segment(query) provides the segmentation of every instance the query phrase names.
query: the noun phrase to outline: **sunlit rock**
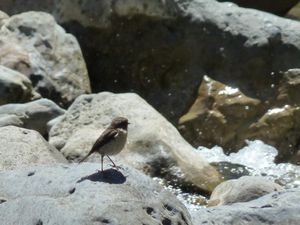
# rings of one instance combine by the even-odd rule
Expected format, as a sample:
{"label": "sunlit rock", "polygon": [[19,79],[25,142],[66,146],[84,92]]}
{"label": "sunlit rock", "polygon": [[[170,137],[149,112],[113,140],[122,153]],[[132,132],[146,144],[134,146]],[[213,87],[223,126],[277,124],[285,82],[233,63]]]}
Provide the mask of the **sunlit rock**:
{"label": "sunlit rock", "polygon": [[66,33],[64,29],[56,23],[55,19],[49,14],[41,12],[25,12],[11,17],[1,21],[2,25],[0,32],[0,65],[13,69],[27,76],[32,82],[34,89],[44,97],[50,98],[60,105],[69,105],[75,98],[81,94],[90,92],[90,86],[86,66],[79,46],[77,41],[73,35]]}
{"label": "sunlit rock", "polygon": [[[127,117],[130,123],[128,134],[128,142],[126,147],[120,154],[115,157],[122,162],[125,162],[149,174],[179,180],[194,186],[199,189],[210,191],[222,180],[216,170],[206,162],[194,148],[184,140],[174,126],[170,123],[144,100],[134,93],[116,94],[106,92],[102,92],[98,94],[84,95],[77,98],[67,111],[63,118],[51,128],[49,136],[51,145],[52,144],[56,147],[70,160],[81,158],[90,150],[93,144],[102,132],[110,123],[113,118],[119,116]],[[100,162],[100,157],[95,154],[88,159],[92,161],[95,160]]]}
{"label": "sunlit rock", "polygon": [[228,205],[239,202],[245,202],[253,200],[258,198],[269,193],[282,190],[283,187],[263,177],[244,176],[238,179],[234,179],[223,182],[215,188],[210,197],[208,204],[209,206],[224,205]]}
{"label": "sunlit rock", "polygon": [[240,134],[247,129],[249,121],[253,121],[261,112],[263,107],[259,100],[245,96],[239,89],[228,86],[205,76],[199,88],[197,98],[187,113],[180,118],[178,127],[184,137],[195,146],[203,145],[204,146],[210,146],[219,145],[225,148],[237,149],[239,147],[243,145],[243,140],[239,139]]}

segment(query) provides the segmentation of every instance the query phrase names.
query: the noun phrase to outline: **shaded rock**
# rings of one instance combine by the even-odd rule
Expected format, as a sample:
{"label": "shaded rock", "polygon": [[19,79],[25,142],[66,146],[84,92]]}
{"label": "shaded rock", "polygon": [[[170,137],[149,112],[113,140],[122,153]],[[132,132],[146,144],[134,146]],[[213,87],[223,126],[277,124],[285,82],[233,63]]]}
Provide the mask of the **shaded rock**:
{"label": "shaded rock", "polygon": [[287,105],[287,104],[300,106],[300,96],[299,92],[300,84],[300,69],[291,69],[287,71],[286,71],[283,76],[279,84],[277,99],[276,104],[279,105]]}
{"label": "shaded rock", "polygon": [[220,206],[208,208],[204,208],[197,211],[191,212],[193,224],[198,225],[202,224],[213,225],[222,225],[238,225],[242,224],[247,225],[257,224],[264,225],[274,224],[279,225],[284,225],[288,224],[293,225],[298,225],[300,220],[300,214],[298,213],[300,210],[299,202],[300,200],[300,188],[294,189],[286,190],[269,194],[255,200],[249,202],[243,203],[236,203],[232,205],[228,206]]}
{"label": "shaded rock", "polygon": [[[120,224],[124,225],[141,224],[147,224],[151,225],[160,224],[192,224],[189,213],[179,200],[148,177],[134,169],[127,167],[122,170],[118,171],[110,169],[102,173],[95,171],[99,168],[98,164],[85,163],[78,165],[67,165],[48,167],[34,167],[7,172],[0,172],[0,193],[7,202],[0,204],[0,215],[2,223],[9,224],[63,224],[67,225],[98,224]],[[32,171],[36,171],[31,177],[26,175]]]}
{"label": "shaded rock", "polygon": [[[38,132],[12,126],[8,126],[0,128],[0,159],[1,157],[0,166],[0,170],[12,170],[17,168],[21,168],[25,167],[29,165],[52,164],[59,163],[67,163],[66,159],[65,159],[61,153],[47,142]],[[19,184],[21,184],[16,180],[14,181]],[[24,177],[28,175],[23,173]],[[14,185],[21,187],[23,185]],[[1,195],[4,193],[0,190]],[[0,179],[1,183],[4,181]]]}
{"label": "shaded rock", "polygon": [[291,9],[287,14],[286,16],[289,18],[295,19],[299,21],[300,19],[300,3],[299,3]]}
{"label": "shaded rock", "polygon": [[256,122],[250,125],[248,130],[240,136],[244,139],[250,139],[252,140],[259,139],[272,146],[276,147],[278,150],[277,162],[287,161],[291,159],[295,155],[299,148],[300,144],[300,123],[299,119],[300,115],[300,107],[298,106],[294,107],[289,105],[286,105],[282,107],[275,107],[269,110]]}
{"label": "shaded rock", "polygon": [[24,75],[18,72],[2,66],[0,64],[0,105],[6,104],[9,103],[24,102],[29,101],[35,98],[38,98],[39,96],[33,89],[31,81]]}
{"label": "shaded rock", "polygon": [[87,72],[80,48],[74,36],[68,34],[57,24],[52,16],[48,14],[40,12],[28,12],[13,16],[5,20],[0,31],[0,64],[10,68],[16,70],[29,77],[32,82],[35,89],[43,96],[51,99],[60,104],[66,105],[73,101],[78,95],[90,92],[90,86]]}
{"label": "shaded rock", "polygon": [[43,135],[47,135],[47,123],[51,120],[65,113],[65,111],[50,100],[46,99],[40,99],[34,101],[23,104],[7,104],[0,107],[0,127],[11,125],[22,127],[35,130],[39,132]]}
{"label": "shaded rock", "polygon": [[[196,187],[210,192],[220,181],[219,174],[198,154],[196,150],[185,141],[171,124],[155,110],[136,94],[129,93],[125,94],[116,94],[105,92],[91,95],[83,95],[77,98],[65,114],[63,119],[52,127],[49,134],[49,141],[65,155],[70,160],[83,157],[88,152],[95,141],[101,133],[110,123],[113,117],[122,116],[127,117],[130,123],[129,127],[128,142],[127,146],[117,157],[122,161],[130,164],[137,168],[158,176],[169,176],[192,184]],[[91,156],[89,160],[93,160],[95,156]]]}
{"label": "shaded rock", "polygon": [[[172,122],[176,123],[193,101],[199,84],[204,74],[208,74],[214,79],[238,88],[247,96],[262,100],[274,98],[278,82],[281,76],[280,72],[292,68],[299,67],[300,47],[300,23],[255,10],[240,8],[231,3],[220,3],[211,0],[177,1],[150,1],[122,0],[112,1],[61,1],[56,17],[71,32],[77,34],[86,57],[94,92],[105,90],[117,92],[124,92],[133,91],[138,93]],[[75,8],[74,12],[68,9]],[[99,8],[103,13],[98,13]],[[273,83],[274,87],[270,88]]]}
{"label": "shaded rock", "polygon": [[238,88],[233,88],[205,76],[199,88],[197,98],[187,113],[179,119],[178,127],[183,136],[191,143],[195,146],[199,146],[199,145],[211,147],[219,145],[227,149],[236,149],[240,147],[244,144],[244,139],[240,140],[239,136],[248,128],[249,124],[259,116],[262,111],[263,107],[259,100],[245,96]]}
{"label": "shaded rock", "polygon": [[244,176],[238,179],[230,180],[223,182],[215,188],[210,197],[208,204],[209,206],[224,205],[228,205],[239,202],[247,202],[258,198],[269,193],[282,190],[283,188],[279,185],[262,177]]}
{"label": "shaded rock", "polygon": [[[290,1],[283,0],[279,0],[275,1],[271,0],[263,0],[259,1],[253,0],[230,0],[230,2],[232,2],[240,6],[241,7],[251,8],[260,10],[272,13],[279,15],[284,15],[294,6],[300,1],[297,0],[288,0]],[[225,0],[217,0],[220,2],[225,2]]]}

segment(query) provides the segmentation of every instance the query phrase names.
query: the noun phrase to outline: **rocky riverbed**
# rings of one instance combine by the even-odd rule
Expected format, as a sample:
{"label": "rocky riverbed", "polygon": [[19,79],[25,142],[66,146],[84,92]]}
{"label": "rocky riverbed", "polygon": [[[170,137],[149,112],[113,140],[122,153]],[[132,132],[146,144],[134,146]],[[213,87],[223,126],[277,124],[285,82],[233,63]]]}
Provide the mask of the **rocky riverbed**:
{"label": "rocky riverbed", "polygon": [[[300,224],[299,208],[300,184],[300,51],[300,21],[283,18],[296,3],[276,5],[264,0],[267,7],[248,1],[245,6],[264,10],[275,14],[241,7],[229,2],[220,3],[214,0],[120,0],[48,1],[22,0],[0,2],[0,225],[103,224],[179,225],[222,224]],[[99,172],[101,159],[100,155],[92,155],[86,162],[78,164],[113,118],[119,116],[127,117],[130,123],[127,143],[122,152],[113,158],[122,169],[112,168],[105,159],[103,172]]]}

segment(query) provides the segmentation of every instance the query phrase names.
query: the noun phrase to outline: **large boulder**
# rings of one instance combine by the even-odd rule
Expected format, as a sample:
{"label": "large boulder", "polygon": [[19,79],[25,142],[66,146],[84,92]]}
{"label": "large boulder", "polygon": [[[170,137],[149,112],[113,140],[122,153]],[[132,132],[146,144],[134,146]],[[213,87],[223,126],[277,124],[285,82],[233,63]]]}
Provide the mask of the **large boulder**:
{"label": "large boulder", "polygon": [[[61,153],[47,142],[38,132],[12,126],[9,126],[0,128],[0,154],[1,158],[0,165],[0,170],[11,170],[28,166],[39,165],[44,164],[67,163],[66,159],[65,159]],[[3,192],[0,190],[0,197],[2,197]],[[24,187],[25,186],[19,185],[14,186]],[[4,181],[0,179],[1,183]],[[17,180],[16,183],[20,184]]]}
{"label": "large boulder", "polygon": [[182,224],[191,225],[191,219],[189,214],[183,204],[173,195],[148,177],[134,169],[126,167],[123,171],[107,170],[102,173],[97,172],[98,164],[85,163],[80,165],[60,165],[49,167],[43,167],[39,166],[6,172],[0,172],[0,215],[2,224],[61,224],[68,225],[97,224],[120,224],[124,225],[143,224],[155,225],[158,224]]}
{"label": "large boulder", "polygon": [[294,189],[286,190],[278,192],[274,192],[252,201],[243,203],[236,203],[229,206],[219,206],[207,208],[203,208],[197,211],[191,212],[192,217],[194,225],[198,225],[202,224],[211,225],[219,224],[226,225],[251,225],[255,224],[264,225],[274,224],[279,225],[299,225],[300,217],[299,210],[300,212],[300,207],[299,203],[300,199],[300,188]]}
{"label": "large boulder", "polygon": [[87,71],[80,48],[74,36],[65,32],[56,22],[52,16],[46,13],[38,12],[29,12],[20,14],[1,20],[2,26],[0,32],[0,65],[16,70],[25,75],[31,80],[35,89],[43,96],[51,99],[62,105],[69,105],[75,98],[81,94],[90,92],[90,86]]}
{"label": "large boulder", "polygon": [[32,100],[39,97],[39,93],[38,95],[33,89],[31,81],[24,75],[18,72],[2,66],[0,64],[0,105],[6,104],[9,103],[24,102]]}
{"label": "large boulder", "polygon": [[269,193],[282,190],[283,187],[271,181],[270,181],[263,177],[244,176],[238,179],[228,180],[222,183],[216,187],[212,193],[208,202],[208,206],[223,205],[228,205],[239,202],[245,202],[253,200],[258,198]]}
{"label": "large boulder", "polygon": [[[116,94],[105,92],[89,95],[83,95],[77,98],[67,111],[63,118],[51,128],[49,135],[49,141],[65,155],[69,160],[81,158],[90,150],[93,144],[100,134],[109,124],[114,117],[121,116],[127,117],[130,123],[128,141],[127,147],[119,154],[118,158],[122,161],[130,164],[137,168],[148,172],[157,176],[170,176],[174,179],[181,180],[207,191],[212,191],[215,186],[220,182],[220,178],[216,170],[205,161],[196,150],[183,139],[175,128],[168,121],[136,94],[131,93],[121,94]],[[93,156],[89,158],[93,161]]]}
{"label": "large boulder", "polygon": [[61,108],[52,101],[47,99],[39,99],[34,101],[22,104],[7,104],[0,107],[0,127],[11,125],[35,130],[39,132],[43,135],[47,135],[47,123],[53,119],[65,113],[65,110]]}

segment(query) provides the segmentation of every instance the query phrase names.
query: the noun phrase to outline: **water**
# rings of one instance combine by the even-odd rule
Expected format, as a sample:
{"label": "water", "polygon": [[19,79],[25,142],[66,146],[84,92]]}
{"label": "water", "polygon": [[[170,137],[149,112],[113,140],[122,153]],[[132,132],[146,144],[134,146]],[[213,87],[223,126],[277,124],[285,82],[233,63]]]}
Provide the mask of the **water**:
{"label": "water", "polygon": [[300,167],[289,163],[285,163],[275,164],[274,160],[278,153],[277,149],[258,140],[253,141],[247,141],[247,146],[243,148],[236,153],[232,153],[229,155],[225,155],[222,148],[217,146],[210,149],[203,147],[199,147],[198,149],[203,157],[211,163],[228,162],[233,164],[237,164],[245,166],[249,172],[249,175],[256,176],[263,176],[287,188],[300,187]]}
{"label": "water", "polygon": [[[201,153],[202,157],[215,166],[224,174],[226,179],[232,179],[247,175],[254,176],[263,176],[281,185],[285,188],[291,188],[300,187],[300,167],[289,163],[274,164],[274,160],[278,153],[278,151],[272,146],[265,144],[262,141],[256,140],[254,141],[247,141],[247,145],[236,153],[232,153],[228,155],[225,155],[222,148],[217,146],[210,149],[203,147],[199,147],[198,150]],[[166,181],[160,178],[153,178],[158,182],[164,186],[167,189],[176,195],[178,199],[182,201],[189,210],[197,210],[206,206],[207,199],[199,193],[187,193],[180,189],[180,185],[171,185]]]}

